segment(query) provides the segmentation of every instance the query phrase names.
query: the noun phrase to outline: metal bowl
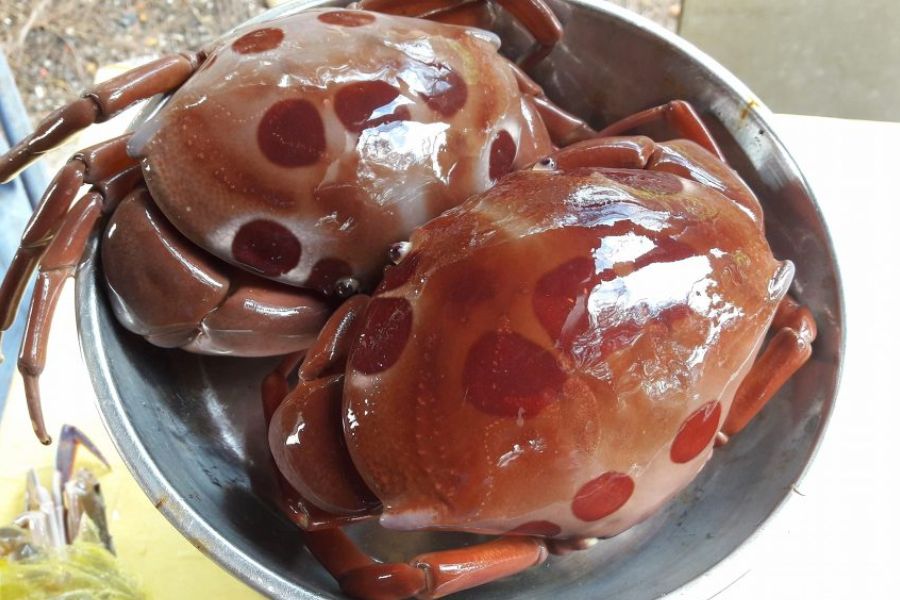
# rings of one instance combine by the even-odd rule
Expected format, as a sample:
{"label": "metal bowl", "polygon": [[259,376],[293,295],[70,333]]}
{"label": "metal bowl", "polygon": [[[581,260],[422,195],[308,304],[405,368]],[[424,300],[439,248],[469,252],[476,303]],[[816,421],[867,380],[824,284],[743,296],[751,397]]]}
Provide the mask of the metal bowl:
{"label": "metal bowl", "polygon": [[[825,224],[806,181],[771,129],[769,111],[731,74],[688,43],[648,21],[606,3],[581,0],[551,2],[565,26],[565,39],[534,74],[553,100],[597,125],[676,97],[691,100],[718,138],[729,160],[759,195],[765,208],[768,236],[777,256],[793,259],[799,268],[793,292],[814,311],[821,331],[812,360],[742,434],[717,454],[689,488],[650,520],[587,551],[549,560],[544,566],[463,594],[473,598],[657,598],[678,590],[678,597],[696,597],[701,590],[722,589],[730,582],[726,558],[747,541],[785,500],[812,458],[833,405],[842,355],[843,310],[837,266]],[[338,598],[338,587],[303,548],[294,525],[281,516],[269,499],[274,485],[258,395],[259,384],[271,361],[204,357],[156,348],[123,330],[113,318],[93,253],[79,271],[77,289],[80,336],[103,417],[121,454],[152,501],[188,539],[238,577],[265,594],[296,598]],[[369,523],[350,530],[377,558],[402,561],[421,551],[469,543],[475,536],[428,533],[394,533]],[[503,36],[506,51],[514,55],[523,50],[528,37],[502,16],[494,28]],[[330,2],[299,2],[272,12],[281,13]]]}

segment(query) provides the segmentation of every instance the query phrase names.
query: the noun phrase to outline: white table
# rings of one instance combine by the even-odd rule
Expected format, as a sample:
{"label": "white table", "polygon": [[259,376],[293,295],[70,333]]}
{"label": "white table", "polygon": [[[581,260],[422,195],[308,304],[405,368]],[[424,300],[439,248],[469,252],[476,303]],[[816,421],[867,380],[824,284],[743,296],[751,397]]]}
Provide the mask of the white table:
{"label": "white table", "polygon": [[846,303],[847,344],[842,379],[834,412],[823,443],[813,465],[785,507],[768,524],[766,529],[728,564],[731,587],[707,590],[719,600],[772,599],[875,599],[900,597],[900,569],[897,546],[900,535],[900,519],[897,515],[900,456],[893,428],[900,423],[900,392],[891,377],[900,372],[898,345],[900,322],[892,313],[900,296],[900,274],[894,242],[900,238],[900,194],[898,188],[900,169],[895,148],[900,135],[900,124],[779,115],[774,126],[810,182],[832,233],[841,272]]}
{"label": "white table", "polygon": [[[900,452],[894,446],[892,429],[900,420],[900,394],[891,383],[890,374],[900,371],[900,354],[894,349],[900,337],[899,321],[891,312],[900,293],[893,241],[900,238],[900,196],[892,185],[900,168],[893,148],[900,136],[900,125],[779,115],[775,126],[812,184],[832,232],[840,262],[847,305],[847,348],[842,384],[831,424],[815,463],[793,497],[760,534],[721,567],[725,571],[700,582],[701,595],[674,594],[675,598],[734,600],[767,598],[782,599],[876,599],[900,596],[900,569],[894,549],[900,537],[900,520],[896,515],[895,479],[900,471]],[[94,411],[90,405],[93,394],[81,363],[73,356],[77,351],[71,293],[66,293],[55,321],[45,380],[45,402],[52,432],[63,421],[83,423]],[[158,563],[154,571],[142,575],[149,588],[164,584],[155,575],[164,573],[169,587],[156,589],[185,589],[204,572],[217,569],[185,544],[171,559],[153,555],[154,545],[134,540],[132,563]],[[39,461],[24,414],[21,381],[15,381],[2,426],[6,446],[13,431],[25,433],[10,452]],[[256,597],[221,571],[216,597],[231,599]],[[0,484],[14,485],[21,481],[18,473],[0,472]],[[157,515],[151,515],[154,528],[170,527]],[[112,452],[108,440],[98,440],[105,451]],[[89,428],[101,435],[99,423]],[[723,590],[722,580],[734,582]],[[125,471],[117,460],[116,472]],[[208,577],[203,589],[210,590]]]}

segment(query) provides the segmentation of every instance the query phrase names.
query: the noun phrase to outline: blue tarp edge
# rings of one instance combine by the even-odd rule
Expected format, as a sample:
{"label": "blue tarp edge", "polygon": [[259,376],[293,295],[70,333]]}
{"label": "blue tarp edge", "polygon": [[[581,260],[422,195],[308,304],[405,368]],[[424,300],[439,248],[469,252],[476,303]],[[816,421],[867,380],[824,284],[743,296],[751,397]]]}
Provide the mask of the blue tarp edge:
{"label": "blue tarp edge", "polygon": [[[5,276],[18,245],[19,240],[33,209],[47,185],[47,179],[43,165],[34,165],[8,184],[0,184],[0,268]],[[23,104],[4,56],[0,52],[0,153],[6,152],[11,144],[27,135],[32,129]],[[24,331],[26,308],[24,304],[19,309],[15,323],[3,336],[2,345],[3,361],[0,365],[0,416],[4,408]],[[32,287],[31,283],[26,291],[26,298],[30,297]]]}

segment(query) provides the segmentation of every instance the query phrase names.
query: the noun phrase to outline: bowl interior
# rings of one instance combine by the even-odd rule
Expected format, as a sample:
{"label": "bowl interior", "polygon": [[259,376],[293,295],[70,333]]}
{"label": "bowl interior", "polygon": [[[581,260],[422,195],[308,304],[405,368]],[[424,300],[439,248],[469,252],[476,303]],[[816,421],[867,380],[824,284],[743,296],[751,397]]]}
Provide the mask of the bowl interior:
{"label": "bowl interior", "polygon": [[[767,123],[767,112],[737,80],[698,51],[652,24],[605,3],[557,0],[551,3],[565,25],[565,39],[534,74],[552,99],[596,125],[678,97],[693,102],[717,137],[730,161],[762,199],[769,238],[776,255],[798,264],[794,293],[813,310],[821,330],[812,360],[742,434],[716,455],[692,485],[656,516],[622,535],[511,578],[462,594],[471,597],[654,599],[679,588],[713,568],[751,536],[784,500],[812,457],[834,399],[842,349],[842,309],[836,264],[824,222],[805,181]],[[82,345],[107,426],[129,466],[150,497],[188,538],[235,574],[266,594],[299,598],[338,598],[337,586],[304,549],[295,527],[278,513],[271,501],[274,481],[266,446],[258,388],[272,361],[205,357],[154,348],[117,325],[107,302],[94,252],[79,271],[77,294]],[[474,535],[390,532],[368,524],[350,530],[376,557],[402,561],[421,551],[470,543]],[[504,39],[504,51],[516,56],[528,43],[521,30],[500,15],[495,28]],[[278,12],[327,2],[299,2]]]}

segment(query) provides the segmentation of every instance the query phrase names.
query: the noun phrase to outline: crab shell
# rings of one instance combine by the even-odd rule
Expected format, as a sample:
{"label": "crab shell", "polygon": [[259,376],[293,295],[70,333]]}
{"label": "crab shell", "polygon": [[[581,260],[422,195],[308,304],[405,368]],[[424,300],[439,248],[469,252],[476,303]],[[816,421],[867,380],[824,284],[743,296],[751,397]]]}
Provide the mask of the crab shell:
{"label": "crab shell", "polygon": [[500,42],[493,34],[476,29],[355,10],[311,10],[291,14],[242,29],[209,47],[204,64],[173,96],[165,107],[135,133],[129,152],[143,159],[145,178],[157,206],[182,235],[224,261],[280,282],[331,292],[338,278],[353,277],[365,285],[377,283],[390,244],[407,238],[413,228],[488,187],[502,175],[531,163],[552,150],[547,131],[528,99],[521,94],[509,62],[496,53]]}
{"label": "crab shell", "polygon": [[694,478],[712,454],[712,444],[739,384],[750,367],[793,274],[793,265],[774,260],[760,224],[749,212],[718,191],[667,173],[629,170],[577,169],[565,172],[534,170],[512,173],[493,188],[423,226],[412,235],[410,255],[388,271],[365,316],[347,368],[343,404],[344,433],[354,465],[384,507],[381,524],[395,529],[448,529],[501,534],[509,532],[555,537],[616,535],[650,515]]}

